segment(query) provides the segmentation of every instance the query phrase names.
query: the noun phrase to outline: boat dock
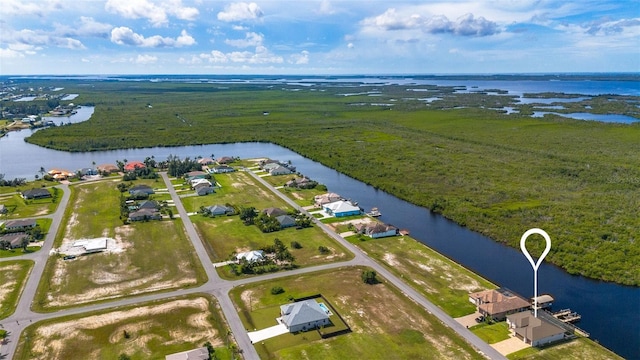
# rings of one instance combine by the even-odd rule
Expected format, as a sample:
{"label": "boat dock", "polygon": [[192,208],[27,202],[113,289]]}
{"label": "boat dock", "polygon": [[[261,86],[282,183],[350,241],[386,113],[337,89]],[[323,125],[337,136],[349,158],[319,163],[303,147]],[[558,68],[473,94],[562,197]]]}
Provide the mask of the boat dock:
{"label": "boat dock", "polygon": [[570,309],[565,309],[555,312],[552,313],[552,316],[561,321],[567,323],[571,323],[579,321],[581,319],[581,315],[576,312],[574,312]]}

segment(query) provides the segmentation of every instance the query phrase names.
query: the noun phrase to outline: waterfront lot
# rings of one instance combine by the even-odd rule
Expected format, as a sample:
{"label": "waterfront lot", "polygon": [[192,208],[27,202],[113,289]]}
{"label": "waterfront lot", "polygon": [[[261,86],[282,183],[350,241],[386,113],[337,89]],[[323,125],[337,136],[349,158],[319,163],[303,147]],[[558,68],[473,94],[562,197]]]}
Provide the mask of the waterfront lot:
{"label": "waterfront lot", "polygon": [[72,194],[65,218],[64,230],[57,237],[55,247],[77,240],[86,238],[109,237],[115,239],[116,248],[111,251],[81,256],[72,260],[65,260],[60,256],[50,256],[36,296],[34,308],[39,311],[50,311],[57,308],[137,294],[197,285],[204,281],[205,275],[192,246],[185,235],[180,219],[158,221],[140,222],[124,225],[119,216],[119,194],[114,181],[89,183],[71,187]]}
{"label": "waterfront lot", "polygon": [[[352,255],[345,249],[333,240],[319,228],[315,226],[303,229],[289,228],[270,233],[263,233],[254,225],[244,225],[238,215],[210,218],[199,214],[191,217],[192,221],[205,245],[213,262],[228,260],[233,253],[259,249],[273,244],[274,239],[279,238],[296,259],[295,263],[300,266],[307,266],[350,259]],[[217,175],[216,180],[223,186],[214,194],[202,197],[186,197],[182,199],[188,211],[194,211],[201,206],[229,203],[236,206],[254,207],[259,210],[269,207],[278,207],[286,211],[290,210],[282,200],[273,193],[259,184],[250,176],[242,172],[230,173],[232,174]],[[298,250],[289,245],[295,240],[303,247]],[[321,245],[329,249],[328,253],[322,254],[318,249]]]}
{"label": "waterfront lot", "polygon": [[507,358],[511,360],[528,360],[549,359],[580,360],[586,359],[595,360],[620,360],[623,358],[616,354],[586,338],[581,338],[567,343],[560,344],[540,350],[536,348],[528,348],[508,355]]}
{"label": "waterfront lot", "polygon": [[13,261],[0,262],[0,279],[3,279],[0,283],[0,319],[3,319],[11,315],[14,311],[28,275],[34,265],[33,261],[23,260],[15,260]]}
{"label": "waterfront lot", "polygon": [[431,301],[453,317],[458,317],[470,314],[475,311],[475,306],[469,302],[468,297],[470,292],[496,288],[495,285],[415,240],[407,236],[399,236],[376,239],[356,235],[346,238],[352,243],[360,247],[370,256],[385,266],[396,275],[402,278]]}
{"label": "waterfront lot", "polygon": [[73,316],[37,323],[27,328],[22,335],[15,359],[116,359],[122,354],[126,354],[132,359],[164,359],[165,355],[200,347],[207,341],[214,345],[218,359],[231,359],[227,338],[227,327],[212,298],[205,295],[193,295],[193,296],[144,304],[79,316]]}
{"label": "waterfront lot", "polygon": [[[375,285],[364,284],[361,278],[362,267],[339,269],[238,287],[230,293],[239,310],[240,315],[247,329],[261,329],[274,325],[278,310],[271,310],[276,306],[288,303],[290,297],[296,298],[321,293],[341,315],[353,332],[322,340],[316,331],[293,334],[289,333],[265,340],[255,346],[262,359],[341,359],[354,358],[371,359],[380,357],[401,359],[424,358],[427,353],[431,358],[448,359],[478,359],[482,358],[462,339],[433,316],[406,298],[383,280]],[[275,286],[281,286],[286,292],[273,296],[270,289]]]}

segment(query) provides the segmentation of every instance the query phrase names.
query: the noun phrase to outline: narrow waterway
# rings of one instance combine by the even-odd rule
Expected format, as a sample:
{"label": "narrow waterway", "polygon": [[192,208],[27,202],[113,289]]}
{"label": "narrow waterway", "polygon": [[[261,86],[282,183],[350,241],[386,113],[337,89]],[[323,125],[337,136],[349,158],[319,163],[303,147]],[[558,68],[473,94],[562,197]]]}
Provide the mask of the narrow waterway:
{"label": "narrow waterway", "polygon": [[[243,158],[267,157],[286,161],[290,159],[300,172],[326,185],[332,191],[357,201],[366,210],[377,206],[382,213],[381,220],[399,227],[408,229],[413,237],[501,286],[507,287],[526,297],[533,296],[533,272],[530,264],[519,250],[503,246],[480,234],[473,232],[427,210],[399,199],[277,145],[265,143],[243,143],[165,148],[131,149],[98,152],[70,153],[42,148],[25,142],[24,138],[31,134],[30,130],[11,133],[0,140],[0,171],[7,178],[24,177],[32,180],[42,166],[46,169],[55,167],[74,170],[96,164],[113,163],[117,160],[142,160],[148,156],[153,156],[158,160],[166,159],[168,155],[194,158],[198,156],[237,156]],[[573,276],[554,266],[543,263],[538,272],[538,293],[550,293],[556,298],[554,309],[570,308],[583,316],[578,326],[591,333],[591,337],[617,353],[629,359],[640,359],[640,288],[624,286]],[[88,119],[93,112],[93,108],[85,107],[69,119],[63,118],[61,122],[75,122]],[[523,227],[522,234],[528,229]]]}

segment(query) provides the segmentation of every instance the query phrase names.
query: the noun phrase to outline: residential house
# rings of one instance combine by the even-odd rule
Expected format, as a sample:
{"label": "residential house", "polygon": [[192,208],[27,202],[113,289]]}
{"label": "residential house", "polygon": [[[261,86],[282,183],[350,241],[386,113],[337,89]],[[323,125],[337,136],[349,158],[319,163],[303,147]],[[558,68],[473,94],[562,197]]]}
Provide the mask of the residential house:
{"label": "residential house", "polygon": [[245,261],[250,263],[263,261],[265,258],[264,251],[262,250],[252,250],[254,251],[242,252],[237,254],[235,259],[239,262]]}
{"label": "residential house", "polygon": [[331,324],[328,313],[321,308],[319,304],[313,299],[308,299],[310,300],[301,301],[290,304],[285,304],[280,307],[283,324],[288,328],[289,332],[293,333],[301,331],[305,331],[314,329]]}
{"label": "residential house", "polygon": [[120,170],[119,169],[116,165],[112,164],[101,164],[96,167],[99,172],[108,173],[112,173],[117,172]]}
{"label": "residential house", "polygon": [[387,224],[376,222],[371,223],[356,225],[356,230],[361,234],[368,236],[372,238],[379,238],[392,236],[396,236],[398,233],[398,228]]}
{"label": "residential house", "polygon": [[195,349],[181,352],[167,355],[165,356],[165,360],[209,360],[210,356],[207,348],[205,347]]}
{"label": "residential house", "polygon": [[322,207],[327,204],[342,200],[341,196],[335,193],[325,193],[327,194],[318,195],[314,196],[314,202],[316,206]]}
{"label": "residential house", "polygon": [[82,176],[93,175],[98,175],[98,173],[97,169],[91,168],[81,168],[83,169],[79,169],[78,171]]}
{"label": "residential house", "polygon": [[505,288],[502,288],[494,290],[487,290],[469,294],[469,301],[476,305],[479,312],[482,316],[490,317],[496,321],[501,321],[505,319],[507,315],[524,311],[530,308],[531,306],[529,302],[520,296]]}
{"label": "residential house", "polygon": [[284,186],[289,187],[291,187],[301,189],[307,189],[315,187],[318,183],[310,179],[305,176],[302,177],[298,177],[294,179],[292,179],[287,182],[286,182]]}
{"label": "residential house", "polygon": [[214,163],[214,160],[212,158],[208,157],[204,157],[197,160],[198,163],[202,165],[209,165]]}
{"label": "residential house", "polygon": [[138,209],[149,209],[158,210],[160,207],[158,203],[156,201],[152,200],[143,200],[145,201],[141,201],[138,206]]}
{"label": "residential house", "polygon": [[282,228],[286,228],[296,226],[296,219],[289,215],[279,215],[281,216],[276,216],[276,220],[280,223],[280,227]]}
{"label": "residential house", "polygon": [[292,171],[284,166],[278,165],[278,166],[269,170],[269,172],[272,176],[287,175],[292,173]]}
{"label": "residential house", "polygon": [[216,160],[218,164],[227,164],[233,162],[235,159],[233,157],[223,156],[225,157],[221,157]]}
{"label": "residential house", "polygon": [[155,209],[143,208],[142,208],[138,210],[129,214],[128,220],[131,221],[157,220],[160,220],[162,217],[159,211]]}
{"label": "residential house", "polygon": [[7,234],[0,236],[0,242],[5,241],[9,242],[9,247],[12,249],[22,247],[23,241],[26,239],[28,239],[29,235],[21,232],[22,233],[17,233]]}
{"label": "residential house", "polygon": [[33,188],[35,189],[26,190],[21,193],[22,197],[25,199],[33,199],[48,198],[52,196],[50,192],[46,189],[40,188]]}
{"label": "residential house", "polygon": [[206,172],[202,171],[192,171],[185,174],[184,177],[189,182],[190,182],[195,179],[204,179],[208,177],[208,175]]}
{"label": "residential house", "polygon": [[343,217],[348,216],[359,215],[363,212],[359,207],[355,206],[350,202],[342,200],[326,204],[323,207],[324,211],[329,215],[337,217]]}
{"label": "residential house", "polygon": [[9,220],[4,223],[4,227],[5,231],[12,232],[23,231],[37,227],[36,226],[36,221],[33,219],[20,219],[18,220]]}
{"label": "residential house", "polygon": [[545,345],[565,339],[565,330],[540,317],[535,317],[529,310],[508,315],[506,318],[507,324],[515,336],[534,347],[544,346]]}
{"label": "residential house", "polygon": [[190,183],[193,188],[194,188],[198,185],[204,184],[205,185],[211,187],[212,185],[212,184],[208,179],[202,178],[194,178],[190,180]]}
{"label": "residential house", "polygon": [[279,208],[274,207],[270,207],[263,210],[261,211],[265,214],[271,217],[275,217],[288,214],[287,213],[287,212]]}
{"label": "residential house", "polygon": [[234,209],[231,207],[229,207],[221,205],[215,205],[207,207],[206,208],[207,210],[212,216],[225,215],[234,213]]}
{"label": "residential house", "polygon": [[146,166],[143,162],[137,161],[131,161],[124,165],[124,171],[127,172],[132,172],[138,169],[142,169],[146,168]]}
{"label": "residential house", "polygon": [[218,165],[220,166],[213,167],[212,171],[217,174],[224,173],[230,173],[235,171],[235,169],[234,168],[227,165]]}
{"label": "residential house", "polygon": [[210,184],[204,183],[200,183],[195,186],[194,187],[195,193],[199,196],[204,196],[209,194],[214,193],[214,189]]}
{"label": "residential house", "polygon": [[56,180],[65,180],[68,178],[76,176],[76,173],[67,170],[61,169],[52,169],[47,173],[51,176]]}
{"label": "residential house", "polygon": [[152,187],[148,185],[144,184],[138,184],[128,189],[129,193],[133,195],[136,192],[142,192],[148,195],[154,194],[155,193]]}
{"label": "residential house", "polygon": [[268,172],[273,169],[282,166],[278,163],[280,162],[269,160],[269,162],[265,162],[263,163],[261,162],[260,168],[263,170]]}

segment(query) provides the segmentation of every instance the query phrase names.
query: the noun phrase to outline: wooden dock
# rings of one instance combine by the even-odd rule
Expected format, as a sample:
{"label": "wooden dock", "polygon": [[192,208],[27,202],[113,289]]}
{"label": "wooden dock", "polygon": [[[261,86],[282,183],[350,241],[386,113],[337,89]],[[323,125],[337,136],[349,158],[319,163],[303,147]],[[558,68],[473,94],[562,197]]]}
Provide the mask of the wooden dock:
{"label": "wooden dock", "polygon": [[559,320],[566,323],[571,323],[579,321],[581,319],[581,315],[576,312],[574,312],[570,309],[565,309],[552,313],[553,317],[554,317]]}

